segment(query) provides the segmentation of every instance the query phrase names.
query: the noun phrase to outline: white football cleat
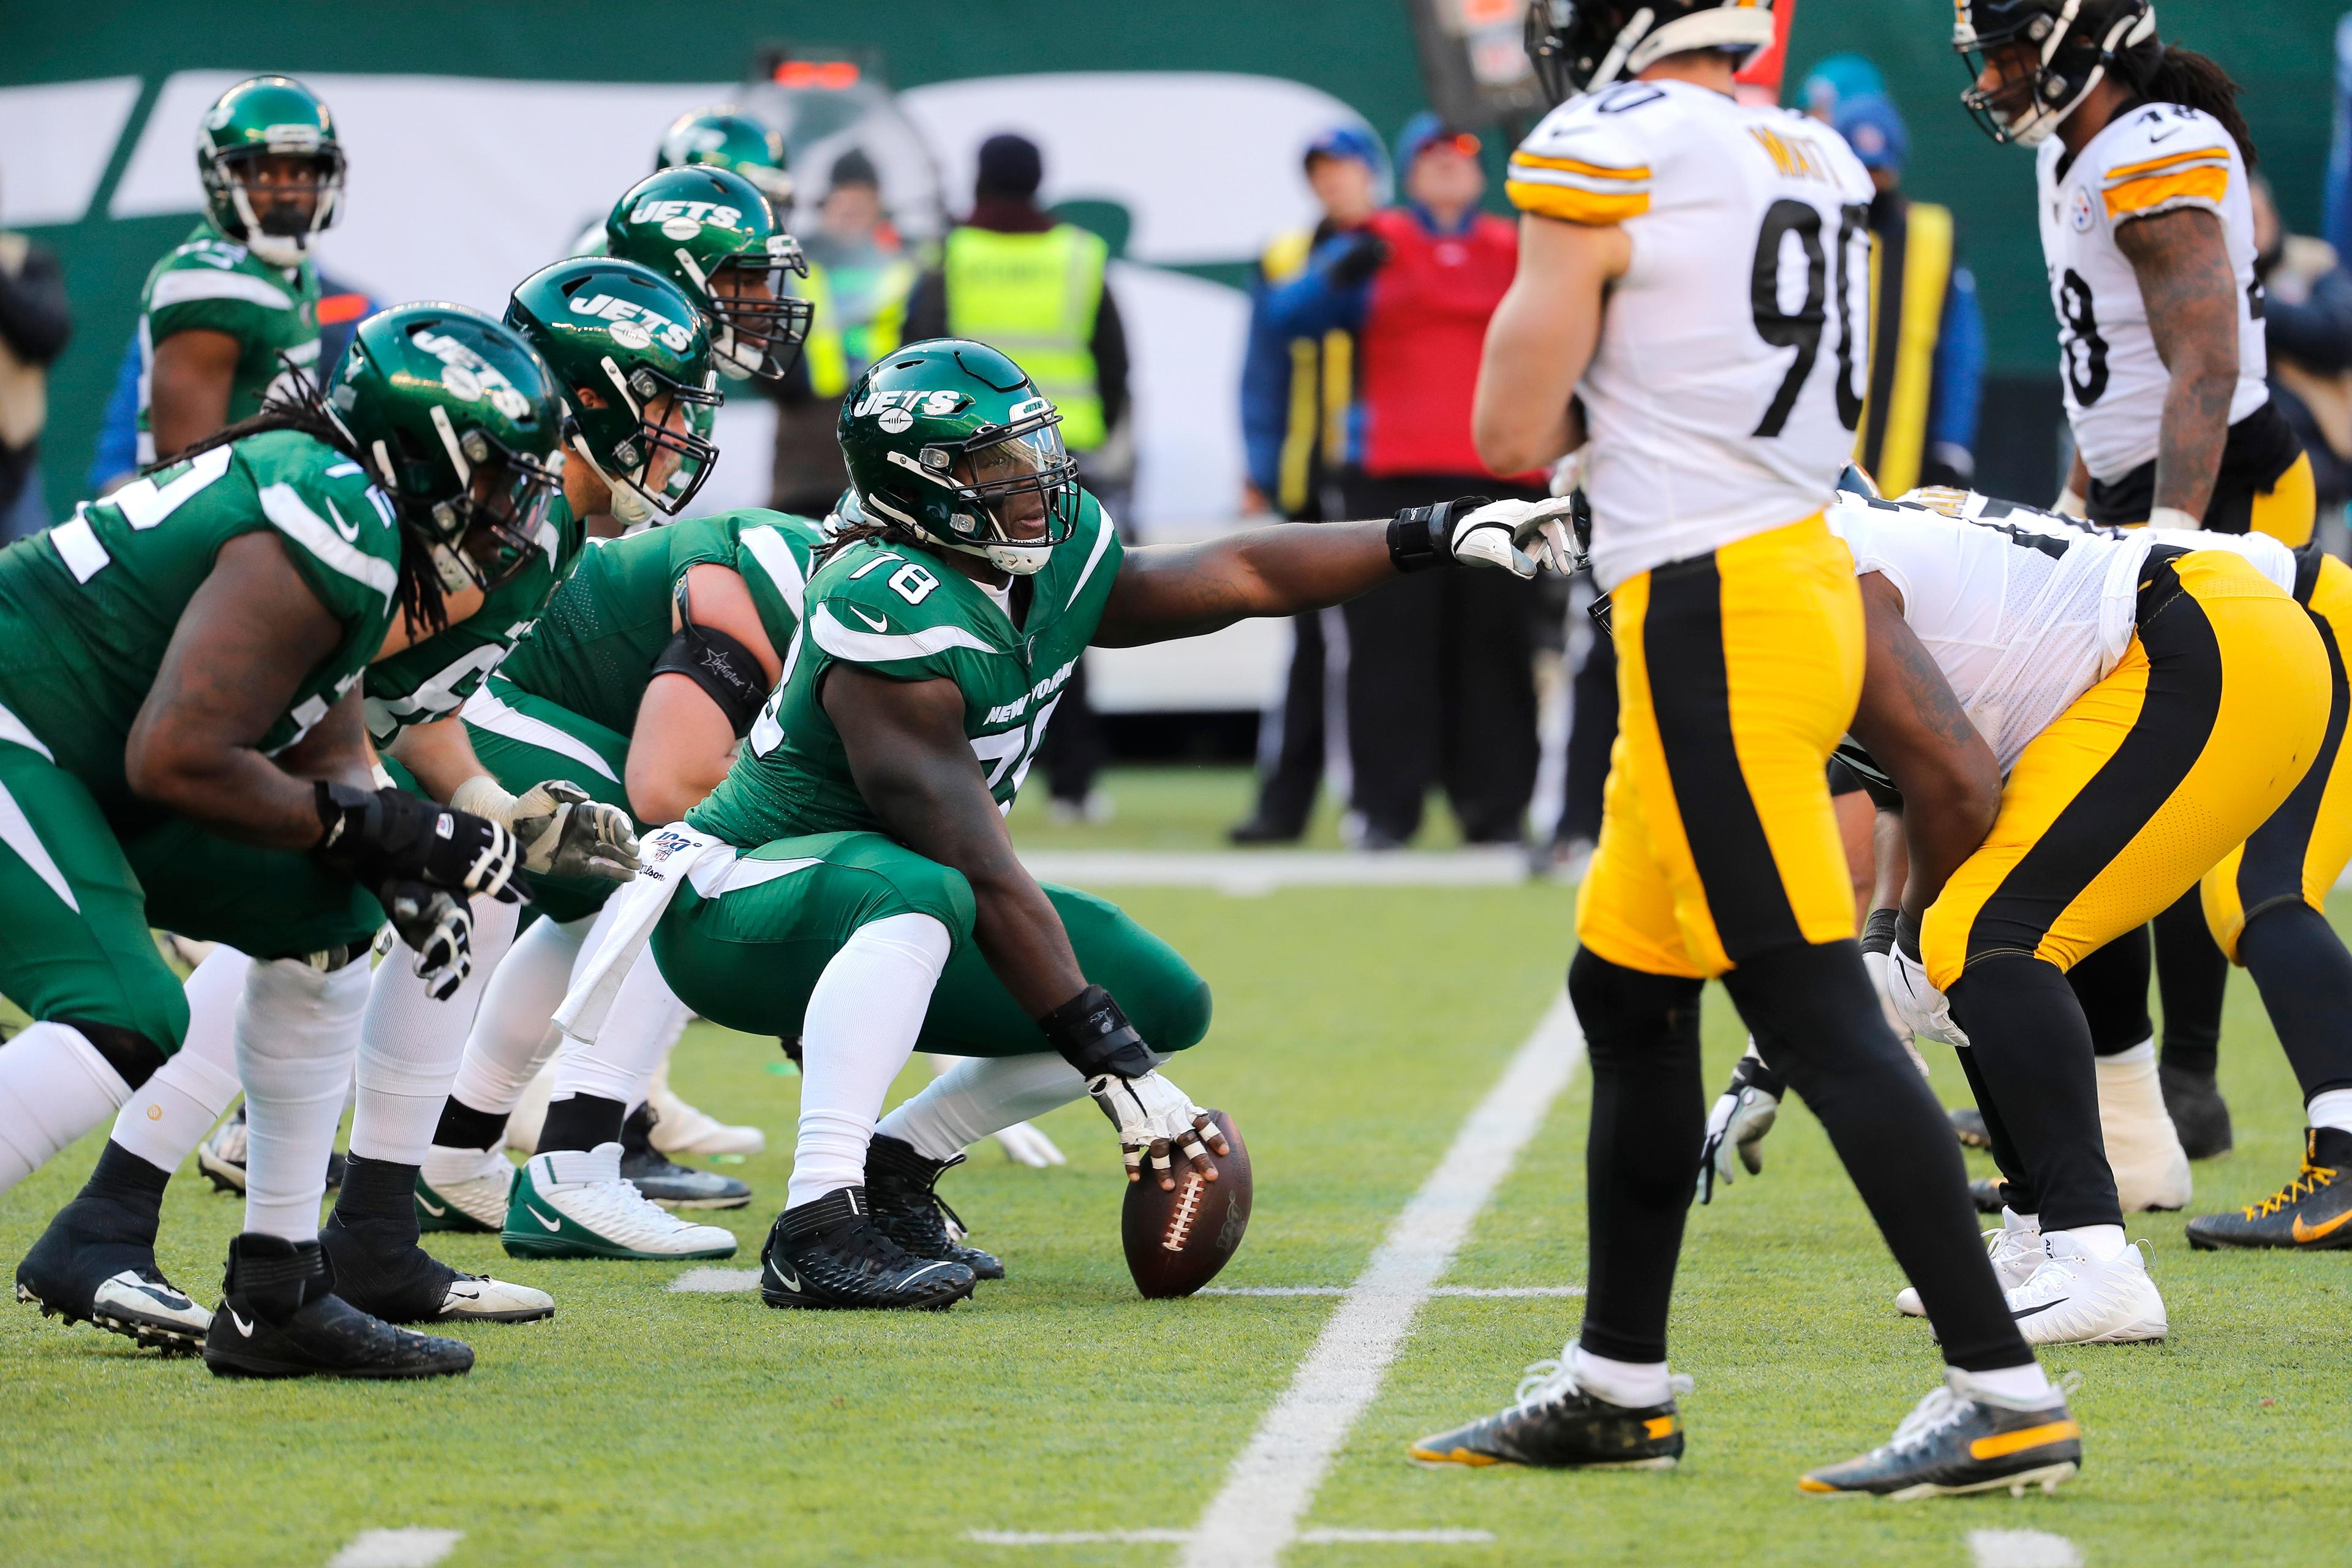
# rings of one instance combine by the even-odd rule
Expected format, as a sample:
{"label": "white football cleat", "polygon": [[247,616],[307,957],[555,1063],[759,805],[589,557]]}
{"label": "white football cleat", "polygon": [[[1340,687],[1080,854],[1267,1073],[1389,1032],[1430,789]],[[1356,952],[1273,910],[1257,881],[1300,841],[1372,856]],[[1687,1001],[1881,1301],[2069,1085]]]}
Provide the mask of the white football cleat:
{"label": "white football cleat", "polygon": [[738,1245],[732,1233],[721,1227],[687,1222],[650,1201],[620,1174],[621,1145],[615,1141],[588,1152],[555,1151],[535,1155],[520,1169],[506,1213],[501,1239],[506,1251],[516,1257],[654,1260],[720,1258],[734,1256]]}
{"label": "white football cleat", "polygon": [[666,1064],[655,1079],[646,1100],[654,1119],[649,1139],[656,1151],[668,1155],[683,1154],[706,1157],[723,1154],[754,1155],[763,1152],[767,1145],[763,1131],[757,1127],[725,1123],[678,1097],[668,1086]]}
{"label": "white football cleat", "polygon": [[524,1285],[459,1272],[449,1285],[436,1321],[478,1321],[516,1322],[538,1321],[553,1316],[554,1303],[550,1294]]}
{"label": "white football cleat", "polygon": [[1041,1169],[1066,1164],[1067,1159],[1048,1136],[1030,1123],[1024,1121],[999,1131],[993,1135],[1013,1163],[1034,1169]]}
{"label": "white football cleat", "polygon": [[[1988,1253],[2000,1287],[2005,1292],[2023,1284],[2038,1269],[2046,1257],[2037,1220],[2029,1220],[2006,1207],[2002,1209],[2003,1226],[1984,1231]],[[1925,1309],[1916,1289],[1907,1286],[1896,1294],[1895,1303],[1901,1312],[1914,1316],[1925,1316]]]}
{"label": "white football cleat", "polygon": [[2149,1276],[2139,1244],[2128,1246],[2112,1260],[2095,1261],[2069,1234],[2044,1233],[2048,1257],[2024,1283],[2006,1291],[2008,1302],[2020,1330],[2030,1344],[2137,1342],[2162,1339],[2169,1329],[2165,1306]]}
{"label": "white football cleat", "polygon": [[2098,1058],[2096,1074],[2103,1141],[2123,1212],[2182,1209],[2193,1197],[2190,1164],[2164,1100],[2152,1042],[2115,1057]]}
{"label": "white football cleat", "polygon": [[214,1316],[158,1275],[127,1268],[100,1283],[94,1290],[91,1320],[101,1326],[145,1343],[201,1344]]}
{"label": "white football cleat", "polygon": [[416,1186],[415,1205],[420,1231],[469,1231],[496,1233],[502,1228],[517,1169],[500,1150],[479,1151],[435,1147],[429,1150],[421,1166]]}

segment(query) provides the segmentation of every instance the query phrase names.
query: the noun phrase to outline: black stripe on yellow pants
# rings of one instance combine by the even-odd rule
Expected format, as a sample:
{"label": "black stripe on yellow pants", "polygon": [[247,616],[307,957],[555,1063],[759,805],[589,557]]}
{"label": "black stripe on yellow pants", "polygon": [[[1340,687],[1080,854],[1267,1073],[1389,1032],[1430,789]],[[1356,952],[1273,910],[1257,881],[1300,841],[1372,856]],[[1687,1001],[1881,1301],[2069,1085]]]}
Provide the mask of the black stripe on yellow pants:
{"label": "black stripe on yellow pants", "polygon": [[1621,716],[1594,860],[1579,893],[1579,938],[1610,963],[1654,974],[1705,978],[1777,948],[1850,938],[1854,932],[1853,900],[1824,769],[1858,702],[1864,655],[1863,616],[1850,553],[1816,516],[1626,580],[1613,591]]}
{"label": "black stripe on yellow pants", "polygon": [[2335,558],[2322,556],[2307,606],[2326,654],[2331,678],[2331,702],[2326,731],[2317,758],[2284,804],[2205,877],[2200,888],[2203,909],[2215,941],[2234,963],[2240,962],[2237,942],[2250,919],[2278,904],[2300,902],[2324,913],[2324,899],[2352,858],[2352,756],[2342,744],[2352,701],[2342,646],[2352,631],[2352,569]]}
{"label": "black stripe on yellow pants", "polygon": [[2035,956],[2063,969],[2167,908],[2284,802],[2317,754],[2326,728],[2329,701],[2326,658],[2309,616],[2240,555],[2200,550],[2143,571],[2144,589],[2175,574],[2179,590],[2145,616],[2123,660],[2032,741],[2007,778],[1996,823],[1982,845],[1952,876],[1924,920],[1923,955],[1932,982],[1948,991],[1969,964],[2000,952]]}

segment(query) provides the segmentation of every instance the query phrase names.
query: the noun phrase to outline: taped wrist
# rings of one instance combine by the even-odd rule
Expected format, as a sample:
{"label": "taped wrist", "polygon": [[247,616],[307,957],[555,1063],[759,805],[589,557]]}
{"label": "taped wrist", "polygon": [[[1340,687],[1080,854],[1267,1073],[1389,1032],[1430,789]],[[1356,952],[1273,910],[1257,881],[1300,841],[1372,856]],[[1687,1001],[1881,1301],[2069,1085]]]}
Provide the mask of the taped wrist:
{"label": "taped wrist", "polygon": [[1391,560],[1400,573],[1410,574],[1455,563],[1449,540],[1458,519],[1488,503],[1489,497],[1468,497],[1433,505],[1408,508],[1397,513],[1391,521],[1386,536]]}
{"label": "taped wrist", "polygon": [[1090,1079],[1108,1073],[1129,1079],[1143,1077],[1156,1068],[1151,1053],[1113,997],[1099,985],[1089,986],[1036,1021],[1051,1047],[1084,1077]]}
{"label": "taped wrist", "polygon": [[452,808],[493,821],[512,830],[517,797],[485,773],[467,779],[453,791],[448,803]]}
{"label": "taped wrist", "polygon": [[656,660],[654,674],[677,673],[688,677],[705,691],[721,710],[738,740],[747,735],[768,695],[768,685],[759,659],[746,645],[724,630],[695,625],[688,612],[685,584],[681,578],[676,593],[682,626]]}
{"label": "taped wrist", "polygon": [[1867,953],[1885,955],[1892,952],[1895,947],[1897,928],[1901,919],[1899,910],[1893,908],[1873,910],[1868,916],[1860,941],[1862,951]]}

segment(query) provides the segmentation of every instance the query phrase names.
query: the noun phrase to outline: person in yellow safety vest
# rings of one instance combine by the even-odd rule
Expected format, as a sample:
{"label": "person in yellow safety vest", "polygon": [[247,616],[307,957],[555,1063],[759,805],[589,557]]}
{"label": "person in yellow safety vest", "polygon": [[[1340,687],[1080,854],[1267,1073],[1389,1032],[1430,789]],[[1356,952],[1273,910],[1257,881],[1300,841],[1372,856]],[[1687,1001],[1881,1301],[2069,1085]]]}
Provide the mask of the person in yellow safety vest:
{"label": "person in yellow safety vest", "polygon": [[1972,275],[1958,259],[1952,215],[1946,207],[1910,200],[1900,188],[1908,135],[1896,108],[1883,95],[1862,93],[1837,98],[1831,121],[1871,174],[1877,192],[1869,206],[1872,335],[1868,387],[1857,435],[1855,460],[1891,496],[1922,484],[1967,489],[1970,484],[1985,359],[1985,337]]}
{"label": "person in yellow safety vest", "polygon": [[[1129,409],[1129,360],[1124,327],[1105,276],[1109,252],[1101,237],[1074,225],[1056,222],[1035,200],[1043,180],[1043,154],[1034,141],[1002,132],[984,140],[978,152],[973,209],[946,237],[940,265],[918,281],[907,309],[906,341],[948,336],[975,339],[1000,349],[1024,368],[1061,415],[1061,434],[1088,489],[1115,521],[1124,512],[1132,484],[1132,440],[1124,426]],[[1066,687],[1037,756],[1050,788],[1049,812],[1058,820],[1101,820],[1110,804],[1094,786],[1108,749],[1099,721],[1088,704],[1083,660]]]}
{"label": "person in yellow safety vest", "polygon": [[864,153],[853,147],[834,162],[814,229],[800,237],[809,266],[808,276],[793,280],[793,291],[814,304],[814,316],[797,374],[780,404],[771,503],[775,509],[813,516],[824,516],[848,481],[837,443],[838,405],[843,394],[870,364],[903,342],[907,302],[920,271],[886,216],[877,168]]}

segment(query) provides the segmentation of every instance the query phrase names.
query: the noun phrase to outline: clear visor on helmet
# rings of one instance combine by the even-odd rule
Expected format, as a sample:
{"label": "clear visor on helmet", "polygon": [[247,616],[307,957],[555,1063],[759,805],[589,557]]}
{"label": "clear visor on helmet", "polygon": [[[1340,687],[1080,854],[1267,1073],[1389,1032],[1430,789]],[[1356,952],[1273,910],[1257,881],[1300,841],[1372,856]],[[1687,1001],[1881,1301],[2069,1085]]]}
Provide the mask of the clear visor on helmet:
{"label": "clear visor on helmet", "polygon": [[1061,440],[1059,414],[1049,412],[1008,426],[1003,435],[975,438],[955,455],[951,473],[958,485],[959,499],[993,528],[992,537],[976,538],[974,542],[1046,549],[1069,538],[1075,528],[1078,506],[1077,469]]}
{"label": "clear visor on helmet", "polygon": [[725,258],[715,266],[708,280],[707,296],[712,319],[714,350],[723,370],[767,384],[781,383],[797,360],[813,324],[814,303],[789,292],[789,277],[808,275],[808,266],[800,247],[787,239],[773,245],[766,255],[744,254]]}

